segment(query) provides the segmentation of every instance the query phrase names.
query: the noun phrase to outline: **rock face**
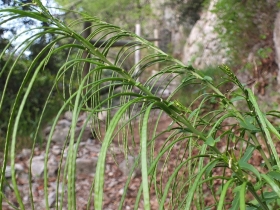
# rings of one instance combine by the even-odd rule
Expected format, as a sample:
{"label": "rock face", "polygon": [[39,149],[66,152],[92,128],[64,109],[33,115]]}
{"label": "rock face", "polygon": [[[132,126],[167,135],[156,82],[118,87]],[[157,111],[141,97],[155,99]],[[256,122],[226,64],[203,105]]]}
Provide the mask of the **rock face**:
{"label": "rock face", "polygon": [[[185,32],[183,31],[189,31],[194,25],[193,21],[189,21],[190,16],[186,17],[182,23],[178,20],[182,18],[180,18],[176,6],[170,4],[170,0],[150,0],[151,8],[153,12],[157,18],[149,24],[151,24],[158,29],[158,38],[160,39],[159,46],[160,49],[169,54],[172,54],[175,58],[181,59],[183,47]],[[192,0],[184,0],[184,6],[192,4]],[[177,4],[179,3],[174,3]]]}
{"label": "rock face", "polygon": [[200,69],[219,64],[225,63],[227,62],[226,55],[226,49],[222,47],[222,45],[219,40],[218,35],[214,30],[217,19],[216,15],[210,11],[215,7],[216,0],[212,0],[209,5],[208,9],[201,14],[201,17],[196,23],[192,29],[186,43],[184,47],[183,58],[183,62],[187,64],[189,62],[195,67]]}

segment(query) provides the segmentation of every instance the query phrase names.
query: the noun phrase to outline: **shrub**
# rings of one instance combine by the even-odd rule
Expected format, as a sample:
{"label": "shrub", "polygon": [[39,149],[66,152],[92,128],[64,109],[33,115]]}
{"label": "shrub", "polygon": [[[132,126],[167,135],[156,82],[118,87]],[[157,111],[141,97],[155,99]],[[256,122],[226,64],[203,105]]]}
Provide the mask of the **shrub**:
{"label": "shrub", "polygon": [[[52,24],[46,30],[37,32],[31,42],[48,32],[55,37],[34,59],[24,76],[12,109],[6,135],[5,155],[1,176],[1,191],[2,192],[7,161],[11,161],[13,189],[20,209],[25,209],[19,193],[15,173],[15,150],[17,133],[21,116],[39,73],[43,70],[50,57],[64,49],[69,49],[69,55],[74,51],[76,56],[69,56],[61,67],[53,81],[53,88],[62,84],[62,94],[64,101],[53,123],[53,129],[65,108],[72,110],[73,117],[69,139],[64,146],[68,145],[67,166],[58,171],[65,173],[63,185],[67,182],[67,209],[76,209],[75,184],[76,151],[75,140],[79,146],[81,138],[75,139],[75,129],[80,111],[86,111],[90,113],[87,120],[96,119],[99,112],[106,109],[108,113],[104,138],[98,137],[102,143],[93,184],[94,194],[94,209],[102,209],[105,163],[106,155],[113,140],[117,135],[122,137],[125,157],[131,152],[129,148],[129,137],[134,135],[133,126],[136,119],[139,123],[140,143],[132,142],[132,145],[139,147],[137,159],[141,167],[141,184],[135,204],[135,210],[141,198],[143,200],[145,209],[150,209],[150,190],[156,190],[160,210],[168,207],[176,209],[208,209],[213,208],[222,209],[231,207],[231,209],[265,209],[278,208],[277,203],[280,197],[279,181],[280,173],[280,162],[276,145],[280,135],[277,129],[269,120],[280,117],[278,111],[263,113],[258,105],[252,90],[242,85],[227,66],[221,66],[224,82],[220,83],[211,77],[169,56],[144,39],[122,29],[86,15],[69,25],[65,24],[51,15],[47,9],[38,1],[30,5],[32,10],[27,12],[13,8],[0,10],[1,17],[11,19],[28,17]],[[107,59],[112,43],[122,39],[127,39],[141,43],[140,50],[146,49],[147,54],[127,72],[121,66],[127,60],[126,52],[135,53],[134,46],[121,47],[113,62]],[[189,106],[185,106],[173,96],[187,86],[201,89],[200,94]],[[158,85],[164,85],[167,89],[170,83],[164,84],[160,78],[167,78],[171,81],[182,74],[186,77],[166,99],[160,97]],[[84,21],[92,21],[92,34],[87,38],[82,38],[81,33],[71,29]],[[159,62],[163,68],[155,75],[143,82],[138,79],[139,74]],[[155,170],[161,160],[166,166],[174,155],[176,160],[175,170],[164,172]],[[157,128],[163,114],[174,122],[158,134]],[[103,48],[97,48],[90,43],[91,38],[108,40]],[[45,201],[48,205],[48,183],[47,170],[44,170],[44,185]],[[170,134],[158,152],[154,152],[158,138]],[[56,42],[70,38],[75,41],[71,44],[67,44],[57,47]],[[263,162],[261,166],[253,164],[253,154],[259,156]],[[247,105],[238,110],[234,105],[234,101],[242,101]],[[223,93],[219,90],[222,84],[226,85],[231,84],[232,88]],[[85,76],[82,70],[85,63],[90,64],[90,70]],[[172,154],[172,149],[176,146],[182,147],[182,153]],[[52,131],[46,144],[45,151],[49,153]],[[69,85],[63,82],[66,74],[71,74],[71,79]],[[208,206],[204,201],[211,196],[214,202]],[[100,96],[100,92],[107,88],[108,92],[105,98]],[[210,102],[215,104],[212,109],[205,111]],[[116,108],[117,112],[111,117],[110,112]],[[86,52],[91,56],[84,58],[82,52]],[[77,90],[71,89],[74,84],[78,84]],[[39,124],[34,134],[36,139],[39,128]],[[49,156],[45,155],[45,169]],[[45,102],[45,107],[48,107],[49,97]],[[120,101],[113,107],[113,100]],[[1,203],[5,194],[0,193]],[[125,186],[123,198],[128,191]],[[118,205],[122,209],[123,199]],[[160,179],[168,174],[167,180]],[[106,71],[106,77],[101,73]],[[226,148],[220,148],[221,143]],[[150,120],[154,120],[151,127]],[[38,65],[33,65],[39,60]],[[4,88],[4,93],[9,90]],[[92,102],[90,107],[88,101]],[[45,109],[41,112],[43,116]]]}

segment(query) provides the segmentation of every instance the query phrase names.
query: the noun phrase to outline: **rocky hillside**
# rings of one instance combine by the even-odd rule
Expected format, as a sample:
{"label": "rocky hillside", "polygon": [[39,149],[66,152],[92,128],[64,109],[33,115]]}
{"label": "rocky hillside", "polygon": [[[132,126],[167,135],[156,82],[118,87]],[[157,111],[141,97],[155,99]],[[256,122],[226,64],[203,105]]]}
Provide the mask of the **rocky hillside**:
{"label": "rocky hillside", "polygon": [[[280,81],[280,10],[278,1],[274,0],[263,0],[256,4],[252,0],[240,1],[211,0],[207,1],[195,1],[189,0],[181,1],[177,3],[166,0],[162,0],[160,5],[166,5],[160,9],[162,17],[162,21],[161,25],[164,30],[169,30],[170,34],[170,40],[172,48],[169,52],[187,64],[190,63],[195,67],[204,70],[211,68],[216,68],[218,65],[225,64],[229,65],[236,73],[239,79],[246,85],[254,90],[255,94],[259,95],[260,99],[264,104],[263,108],[276,108],[271,104],[278,104],[280,100],[278,92]],[[267,101],[272,101],[268,106]]]}

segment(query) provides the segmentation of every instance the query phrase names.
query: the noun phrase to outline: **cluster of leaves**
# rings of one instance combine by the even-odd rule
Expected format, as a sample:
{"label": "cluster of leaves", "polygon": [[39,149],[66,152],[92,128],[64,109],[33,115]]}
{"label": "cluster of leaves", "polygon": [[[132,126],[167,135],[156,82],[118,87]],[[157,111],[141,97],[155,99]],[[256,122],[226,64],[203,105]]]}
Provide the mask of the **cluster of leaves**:
{"label": "cluster of leaves", "polygon": [[[3,54],[6,51],[5,55],[1,57],[0,66],[1,70],[0,87],[1,92],[1,96],[6,96],[2,98],[2,104],[0,116],[0,127],[2,135],[6,133],[11,112],[15,99],[22,84],[22,80],[28,71],[28,69],[32,62],[33,55],[42,50],[43,43],[36,46],[36,43],[30,48],[33,48],[32,54],[28,56],[24,55],[19,55],[12,53],[6,52],[9,50],[3,50]],[[50,61],[46,67],[45,71],[40,72],[35,82],[32,90],[30,93],[30,97],[26,104],[22,117],[21,116],[20,134],[24,136],[32,136],[34,130],[37,126],[40,114],[43,110],[44,104],[49,94],[49,90],[53,87],[53,81],[55,77],[55,70],[60,61],[57,61],[58,56],[54,56]],[[49,102],[54,109],[48,109],[45,115],[43,120],[43,124],[47,123],[53,116],[57,111],[55,107],[63,102],[62,98],[54,91],[50,98]],[[17,50],[11,48],[9,51],[15,52]],[[22,91],[25,92],[26,88]]]}
{"label": "cluster of leaves", "polygon": [[[95,18],[85,16],[68,25],[52,16],[39,0],[30,4],[31,11],[27,12],[14,8],[1,10],[0,14],[9,20],[27,17],[51,24],[47,29],[37,33],[31,41],[34,42],[39,38],[51,33],[55,38],[43,48],[33,60],[24,76],[12,109],[6,135],[5,155],[1,172],[0,188],[2,193],[7,161],[11,162],[12,189],[20,209],[24,209],[24,203],[19,193],[15,170],[15,149],[21,116],[40,72],[44,72],[51,57],[64,50],[69,49],[69,56],[58,70],[49,94],[51,95],[55,86],[63,85],[62,94],[65,100],[58,111],[45,147],[45,153],[49,153],[53,133],[57,122],[65,108],[72,110],[73,116],[69,138],[65,139],[64,149],[68,146],[66,165],[63,169],[59,168],[58,177],[63,182],[57,182],[57,189],[65,189],[67,183],[67,209],[76,209],[75,169],[77,153],[82,133],[77,139],[75,132],[79,114],[84,111],[88,112],[87,122],[93,120],[96,124],[99,111],[107,111],[105,136],[97,135],[102,146],[98,158],[95,177],[92,186],[94,196],[88,198],[88,210],[94,201],[94,209],[102,209],[105,177],[105,160],[113,140],[118,136],[122,137],[122,145],[125,157],[131,152],[130,145],[139,146],[136,155],[141,167],[141,183],[135,203],[136,210],[142,198],[145,209],[150,209],[150,192],[153,187],[156,193],[160,209],[164,209],[166,205],[174,209],[210,209],[214,207],[219,210],[228,208],[232,209],[251,210],[279,208],[278,204],[280,197],[279,179],[280,175],[280,160],[275,145],[280,139],[280,135],[276,127],[269,122],[270,117],[280,117],[280,113],[276,111],[264,113],[260,110],[253,91],[242,84],[227,66],[221,66],[223,78],[222,84],[211,77],[171,57],[141,37]],[[185,106],[173,97],[183,88],[189,86],[202,89],[199,95],[189,106]],[[168,172],[167,182],[163,180],[167,172],[155,170],[161,160],[167,167],[175,145],[182,148],[183,154],[176,153],[176,163],[174,170]],[[167,98],[162,98],[162,87],[156,88],[164,79],[169,78],[167,84],[162,84],[164,90],[168,88],[171,81],[182,74],[185,78]],[[128,45],[120,48],[113,62],[107,58],[114,42],[123,39],[130,39],[132,44],[137,42],[138,48]],[[137,50],[145,50],[145,56],[127,71],[121,66]],[[139,80],[138,75],[157,63],[161,63],[161,70],[155,75],[149,77],[144,81]],[[80,32],[72,29],[85,21],[91,22],[92,32],[86,39]],[[46,209],[49,209],[48,200],[48,177],[47,173],[48,155],[45,155],[44,190]],[[157,130],[163,112],[174,122],[158,134]],[[169,134],[158,153],[154,153],[158,137]],[[140,145],[134,140],[134,123],[137,119],[139,123]],[[131,179],[128,177],[118,209],[123,209],[124,199],[128,191],[128,186]],[[89,42],[91,38],[108,40],[102,47],[96,47]],[[250,162],[255,152],[263,161],[263,166],[257,166]],[[224,94],[220,89],[221,85],[229,83],[235,87]],[[212,110],[205,112],[204,107],[215,100],[217,105]],[[233,104],[238,100],[244,101],[243,110],[238,110]],[[57,192],[56,205],[57,209],[62,208],[64,196],[59,199]],[[71,44],[66,44],[57,47],[57,43],[70,38],[75,41]],[[40,116],[43,116],[45,111],[49,106],[47,98]],[[209,206],[205,202],[205,194],[214,201]],[[87,63],[90,67],[86,75],[81,70]],[[109,90],[106,98],[100,97],[100,91]],[[29,193],[31,205],[35,208],[31,189]],[[226,142],[225,150],[219,147],[220,142]],[[36,139],[41,122],[39,122],[34,135]],[[64,81],[70,73],[70,84]],[[32,184],[32,174],[29,173],[30,187]],[[0,198],[1,204],[5,195],[1,193]],[[99,126],[93,128],[98,135]],[[115,99],[120,102],[116,105],[112,104]],[[88,106],[88,100],[95,106]],[[155,123],[148,125],[153,118]],[[77,89],[71,88],[78,83]],[[4,86],[4,93],[9,90]],[[6,56],[3,51],[0,57]],[[117,109],[114,115],[109,114]],[[61,156],[66,155],[63,149]],[[84,57],[84,52],[90,56]],[[20,60],[14,60],[15,65]],[[6,83],[10,82],[8,77]],[[22,53],[27,49],[23,48]]]}

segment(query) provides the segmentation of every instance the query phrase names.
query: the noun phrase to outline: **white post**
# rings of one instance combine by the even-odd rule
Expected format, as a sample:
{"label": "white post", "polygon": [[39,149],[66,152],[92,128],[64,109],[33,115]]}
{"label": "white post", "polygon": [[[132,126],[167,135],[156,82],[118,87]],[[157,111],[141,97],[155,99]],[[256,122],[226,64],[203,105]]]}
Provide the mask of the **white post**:
{"label": "white post", "polygon": [[[136,46],[135,49],[135,64],[138,64],[140,61],[140,46]],[[139,23],[138,22],[135,26],[135,34],[139,36],[141,36],[141,27]],[[135,73],[136,75],[138,74],[140,70],[139,66],[138,65],[135,69]],[[137,82],[139,79],[138,77]]]}
{"label": "white post", "polygon": [[[159,43],[158,38],[159,37],[158,33],[158,29],[154,29],[154,38],[155,40],[154,45],[157,47],[159,47]],[[155,66],[155,70],[158,71],[159,69],[159,63],[156,63]]]}
{"label": "white post", "polygon": [[158,29],[154,29],[154,39],[155,39],[154,43],[156,47],[159,47],[158,36],[159,38],[158,33]]}

